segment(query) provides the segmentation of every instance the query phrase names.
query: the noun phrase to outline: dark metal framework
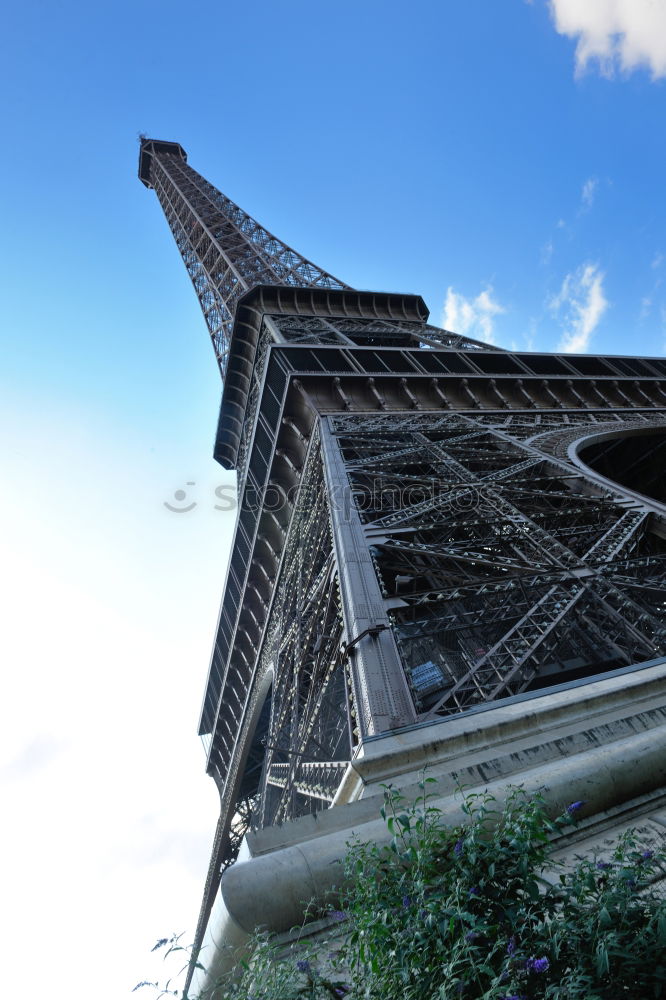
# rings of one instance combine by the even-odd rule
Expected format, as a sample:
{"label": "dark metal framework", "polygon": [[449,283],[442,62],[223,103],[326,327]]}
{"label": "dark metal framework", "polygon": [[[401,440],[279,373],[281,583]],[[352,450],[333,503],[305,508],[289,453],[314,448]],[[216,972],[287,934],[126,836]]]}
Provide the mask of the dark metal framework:
{"label": "dark metal framework", "polygon": [[[408,417],[336,418],[335,425],[345,456],[349,479],[362,504],[366,534],[410,681],[420,720],[451,714],[539,685],[649,659],[666,649],[666,551],[661,537],[650,530],[654,515],[641,503],[589,481],[571,460],[552,453],[559,438],[533,417],[425,415]],[[617,422],[571,416],[565,435],[617,430]],[[666,418],[653,415],[644,422],[666,440]]]}
{"label": "dark metal framework", "polygon": [[179,144],[148,139],[142,139],[139,175],[146,186],[154,188],[173,234],[200,303],[211,337],[221,374],[225,374],[236,302],[243,293],[258,284],[310,285],[322,288],[343,288],[347,286],[297,253],[265,229],[188,165],[186,153]]}
{"label": "dark metal framework", "polygon": [[234,860],[245,831],[327,808],[336,800],[346,768],[365,740],[398,728],[442,719],[496,699],[666,655],[666,360],[536,354],[503,351],[431,326],[419,297],[352,291],[284,246],[190,168],[178,144],[143,140],[139,175],[157,191],[200,299],[225,381],[215,454],[224,467],[238,470],[239,500],[237,523],[199,730],[207,750],[207,768],[219,786],[222,805],[195,945],[200,944],[222,869]]}

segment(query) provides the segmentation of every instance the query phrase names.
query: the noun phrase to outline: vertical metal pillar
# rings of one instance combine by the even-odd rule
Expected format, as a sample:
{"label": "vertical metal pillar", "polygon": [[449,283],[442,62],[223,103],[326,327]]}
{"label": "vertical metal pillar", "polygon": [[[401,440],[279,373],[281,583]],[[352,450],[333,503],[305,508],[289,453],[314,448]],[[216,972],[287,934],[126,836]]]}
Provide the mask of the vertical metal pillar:
{"label": "vertical metal pillar", "polygon": [[402,663],[378,581],[364,529],[354,501],[342,454],[327,418],[322,418],[320,430],[325,482],[329,497],[334,547],[338,566],[344,622],[347,635],[346,649],[358,715],[360,739],[416,722],[416,715]]}

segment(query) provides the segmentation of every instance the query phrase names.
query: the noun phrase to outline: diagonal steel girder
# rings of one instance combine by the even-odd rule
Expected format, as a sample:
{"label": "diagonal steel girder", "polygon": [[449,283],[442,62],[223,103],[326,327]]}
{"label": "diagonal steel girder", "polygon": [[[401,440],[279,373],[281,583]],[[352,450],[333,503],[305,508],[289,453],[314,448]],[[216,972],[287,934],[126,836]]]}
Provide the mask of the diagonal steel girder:
{"label": "diagonal steel girder", "polygon": [[[563,591],[560,584],[554,584],[488,653],[474,664],[467,673],[427,715],[440,711],[447,699],[454,699],[457,710],[465,706],[470,695],[476,700],[493,699],[513,681],[541,646],[546,647],[550,637],[588,589],[582,577],[588,576],[591,562],[606,562],[619,554],[644,525],[647,514],[633,510],[626,511],[581,558],[489,486],[492,482],[508,479],[550,459],[535,451],[524,460],[482,477],[472,473],[453,456],[449,449],[416,432],[413,451],[416,461],[421,452],[439,456],[449,478],[464,488],[473,489],[483,485],[483,498],[500,515],[522,526],[529,525],[528,531],[520,534],[521,542],[533,551],[535,547],[545,554],[545,562],[552,566],[554,561],[570,578],[575,567],[579,569],[578,578]],[[382,536],[382,528],[389,535],[401,525],[418,531],[423,516],[445,506],[449,498],[438,497],[374,520],[366,525],[367,540],[397,550],[427,553],[428,549],[423,543]],[[431,547],[444,557],[461,557],[460,551],[436,544]],[[382,455],[375,455],[364,460],[365,469],[382,464]],[[409,448],[385,452],[386,462],[398,455],[409,456]],[[483,562],[483,553],[469,553],[471,563],[475,561]],[[352,459],[348,464],[348,472],[360,471]],[[639,641],[640,633],[633,628],[635,641]],[[610,605],[605,613],[618,614]],[[473,432],[463,437],[471,439],[478,435]],[[643,636],[643,647],[652,649]],[[595,599],[604,601],[600,595],[595,594]],[[498,558],[490,555],[488,562]]]}
{"label": "diagonal steel girder", "polygon": [[[573,608],[587,591],[586,582],[576,581],[567,591],[559,584],[552,586],[514,626],[486,653],[470,666],[467,672],[427,713],[429,718],[438,713],[452,700],[456,711],[467,706],[472,693],[484,701],[496,699],[510,684],[562,620]],[[619,519],[588,551],[582,559],[575,559],[583,568],[587,558],[610,562],[645,524],[648,516],[645,512],[631,510],[624,513]],[[534,665],[530,676],[521,676],[521,683],[526,684],[536,672],[538,666]]]}
{"label": "diagonal steel girder", "polygon": [[236,303],[242,294],[258,284],[272,284],[344,289],[349,287],[302,256],[273,235],[194,170],[179,153],[161,151],[155,145],[151,154],[150,178],[173,234],[200,303],[211,337],[222,376],[226,373]]}

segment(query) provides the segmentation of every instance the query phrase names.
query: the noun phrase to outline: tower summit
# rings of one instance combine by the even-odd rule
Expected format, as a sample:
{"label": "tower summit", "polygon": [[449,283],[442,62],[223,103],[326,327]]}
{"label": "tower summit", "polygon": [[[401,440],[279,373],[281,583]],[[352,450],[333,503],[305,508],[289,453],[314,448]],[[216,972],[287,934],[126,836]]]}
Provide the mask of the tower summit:
{"label": "tower summit", "polygon": [[[239,501],[235,533],[199,729],[222,804],[195,942],[195,955],[206,941],[211,977],[225,964],[223,942],[260,924],[283,931],[301,921],[300,901],[339,882],[339,857],[352,827],[361,833],[378,811],[382,780],[408,784],[426,762],[446,788],[535,781],[587,802],[599,830],[637,812],[663,792],[664,765],[644,767],[646,745],[666,751],[666,479],[666,359],[509,352],[433,327],[421,297],[353,290],[286,246],[192,169],[179,143],[141,139],[139,177],[159,199],[202,307],[224,383],[215,455],[225,468],[237,470]],[[242,846],[244,862],[228,870]]]}

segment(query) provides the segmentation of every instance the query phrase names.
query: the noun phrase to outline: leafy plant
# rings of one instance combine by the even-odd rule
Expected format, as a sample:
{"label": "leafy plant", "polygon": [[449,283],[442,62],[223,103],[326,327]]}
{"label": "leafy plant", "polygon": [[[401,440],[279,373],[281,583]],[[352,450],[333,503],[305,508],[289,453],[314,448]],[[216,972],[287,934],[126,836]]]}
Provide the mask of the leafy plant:
{"label": "leafy plant", "polygon": [[638,849],[634,834],[622,836],[610,860],[582,859],[569,871],[552,861],[552,835],[572,824],[583,802],[573,802],[562,815],[550,821],[542,794],[528,796],[521,788],[511,788],[502,811],[488,793],[463,795],[463,807],[468,822],[457,828],[445,827],[428,791],[433,779],[423,778],[420,800],[408,809],[400,792],[386,787],[383,814],[392,838],[389,845],[352,844],[347,860],[347,873],[353,887],[345,902],[350,927],[343,958],[351,972],[351,997],[380,1000],[401,996],[405,1000],[515,1000],[519,998],[563,1000],[636,1000],[665,995],[666,906],[652,887],[662,856]]}
{"label": "leafy plant", "polygon": [[502,809],[488,793],[461,793],[466,822],[456,827],[446,826],[432,801],[434,778],[422,777],[418,802],[409,805],[399,791],[387,785],[381,812],[391,838],[388,844],[351,843],[345,862],[347,888],[330,916],[345,926],[340,949],[323,961],[307,943],[295,941],[287,955],[268,934],[257,935],[252,959],[215,990],[215,1000],[320,1000],[346,996],[350,1000],[641,1000],[666,996],[666,902],[657,894],[654,882],[663,871],[666,855],[641,848],[632,832],[621,836],[610,858],[584,858],[568,869],[552,860],[552,837],[574,823],[582,802],[575,802],[557,819],[548,819],[544,797],[511,788]]}

